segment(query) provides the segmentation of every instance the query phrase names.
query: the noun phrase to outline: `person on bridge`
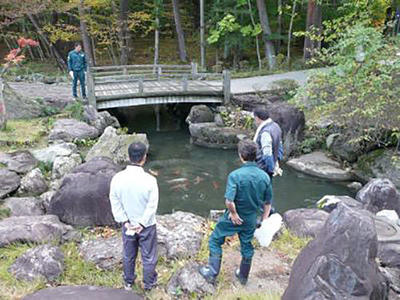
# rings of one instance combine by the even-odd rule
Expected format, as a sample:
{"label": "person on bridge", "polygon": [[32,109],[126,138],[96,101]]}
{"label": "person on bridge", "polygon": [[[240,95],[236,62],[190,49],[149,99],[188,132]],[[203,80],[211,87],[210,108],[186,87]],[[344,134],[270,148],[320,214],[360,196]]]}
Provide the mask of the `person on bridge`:
{"label": "person on bridge", "polygon": [[282,175],[282,171],[280,168],[279,163],[283,158],[282,130],[278,124],[271,119],[265,106],[258,106],[253,111],[255,122],[257,129],[253,140],[257,145],[258,148],[256,161],[259,167],[267,173],[272,181],[273,176]]}
{"label": "person on bridge", "polygon": [[70,75],[73,80],[73,84],[72,89],[74,99],[78,99],[77,90],[77,84],[79,79],[81,89],[81,94],[83,99],[86,99],[85,77],[85,73],[87,70],[87,63],[85,55],[83,51],[82,52],[82,47],[80,43],[75,43],[75,47],[74,50],[70,51],[68,55],[68,70]]}
{"label": "person on bridge", "polygon": [[110,199],[112,211],[115,221],[121,223],[122,227],[123,253],[123,265],[125,288],[127,290],[131,290],[136,277],[135,270],[135,265],[139,247],[141,252],[143,269],[143,278],[144,288],[147,292],[157,285],[157,274],[155,270],[158,259],[157,246],[156,213],[158,205],[159,195],[158,187],[156,178],[144,171],[142,166],[145,164],[147,156],[147,146],[140,142],[130,144],[128,152],[131,163],[126,169],[116,174],[111,181],[109,198]]}
{"label": "person on bridge", "polygon": [[252,258],[254,254],[254,249],[252,243],[257,224],[257,215],[262,211],[264,212],[262,216],[263,220],[267,219],[270,212],[272,197],[272,191],[269,176],[257,166],[255,162],[257,151],[257,146],[253,141],[245,140],[239,143],[238,150],[239,157],[243,164],[240,168],[229,174],[227,184],[225,196],[227,208],[225,212],[220,218],[209,240],[209,261],[207,266],[204,266],[199,269],[200,274],[210,283],[215,283],[216,278],[219,273],[221,265],[222,251],[221,247],[224,243],[227,236],[231,236],[237,233],[240,241],[242,258],[240,268],[236,270],[235,275],[243,286],[247,282],[251,266]]}

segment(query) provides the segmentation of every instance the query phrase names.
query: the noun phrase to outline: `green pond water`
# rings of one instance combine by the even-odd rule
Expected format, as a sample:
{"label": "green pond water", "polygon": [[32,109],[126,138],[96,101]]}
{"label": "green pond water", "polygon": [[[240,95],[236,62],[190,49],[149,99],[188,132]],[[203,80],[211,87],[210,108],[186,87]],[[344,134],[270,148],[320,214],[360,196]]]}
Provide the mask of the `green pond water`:
{"label": "green pond water", "polygon": [[[126,110],[123,114],[114,112],[120,120],[122,126],[128,127],[130,132],[142,132],[147,134],[150,144],[149,158],[145,168],[157,175],[160,192],[159,214],[168,213],[179,210],[187,211],[206,216],[211,209],[224,209],[224,194],[227,175],[241,165],[237,155],[236,151],[209,149],[190,144],[190,135],[187,127],[182,120],[185,113],[179,118],[173,117],[163,109],[161,116],[161,132],[156,132],[155,116],[153,110],[147,106]],[[334,183],[309,176],[295,171],[283,165],[284,172],[282,177],[275,177],[273,182],[274,202],[274,207],[281,213],[289,209],[303,207],[310,207],[324,195],[352,195],[344,183]],[[182,111],[187,112],[188,107],[181,107]]]}

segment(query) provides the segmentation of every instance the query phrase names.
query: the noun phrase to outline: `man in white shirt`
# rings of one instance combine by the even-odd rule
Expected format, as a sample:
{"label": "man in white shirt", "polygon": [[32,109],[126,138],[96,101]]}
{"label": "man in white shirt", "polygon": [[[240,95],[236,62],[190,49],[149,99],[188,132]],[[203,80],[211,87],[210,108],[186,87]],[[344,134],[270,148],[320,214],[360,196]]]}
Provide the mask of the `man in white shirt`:
{"label": "man in white shirt", "polygon": [[130,290],[136,278],[135,271],[135,264],[139,247],[142,255],[143,273],[143,281],[145,290],[150,290],[157,284],[157,274],[155,270],[158,258],[157,249],[156,213],[158,205],[159,195],[157,182],[156,178],[144,171],[142,166],[145,164],[147,156],[147,148],[145,144],[139,142],[130,144],[128,151],[130,160],[132,164],[127,166],[126,169],[116,174],[111,181],[110,194],[110,199],[112,211],[115,221],[122,224],[123,252],[123,262],[125,289]]}

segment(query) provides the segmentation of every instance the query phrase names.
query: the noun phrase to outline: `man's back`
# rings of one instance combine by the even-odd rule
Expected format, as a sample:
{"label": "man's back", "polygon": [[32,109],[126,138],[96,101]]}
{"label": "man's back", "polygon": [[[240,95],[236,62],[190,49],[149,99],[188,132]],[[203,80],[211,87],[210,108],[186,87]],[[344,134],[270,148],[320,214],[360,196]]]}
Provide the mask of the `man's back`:
{"label": "man's back", "polygon": [[110,199],[113,207],[114,202],[118,201],[121,204],[131,223],[139,223],[146,227],[155,224],[155,215],[148,215],[146,209],[153,201],[156,206],[158,202],[158,191],[157,180],[151,175],[145,172],[142,167],[134,166],[127,166],[126,169],[116,174],[112,180],[111,185]]}
{"label": "man's back", "polygon": [[261,211],[266,200],[271,197],[271,193],[270,179],[268,175],[258,167],[256,163],[252,162],[248,162],[238,169],[229,174],[228,181],[227,192],[225,196],[226,198],[234,201],[239,215],[251,215],[256,214]]}

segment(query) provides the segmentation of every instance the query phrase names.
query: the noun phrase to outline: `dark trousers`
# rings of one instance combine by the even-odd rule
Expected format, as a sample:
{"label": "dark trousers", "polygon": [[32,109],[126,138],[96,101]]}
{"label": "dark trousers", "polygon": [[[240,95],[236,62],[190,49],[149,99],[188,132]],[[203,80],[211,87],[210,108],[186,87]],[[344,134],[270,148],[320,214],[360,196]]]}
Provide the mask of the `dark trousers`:
{"label": "dark trousers", "polygon": [[141,233],[130,236],[125,235],[126,229],[124,225],[122,229],[123,247],[123,259],[124,279],[126,283],[133,284],[136,277],[135,270],[135,265],[139,247],[141,252],[143,268],[143,281],[145,289],[151,289],[157,282],[157,274],[155,270],[158,258],[157,247],[157,237],[156,224],[143,229]]}
{"label": "dark trousers", "polygon": [[234,225],[229,218],[229,213],[226,211],[223,216],[221,216],[213,232],[210,237],[209,242],[210,257],[222,257],[222,246],[224,243],[226,237],[235,235],[237,233],[239,236],[242,257],[246,259],[251,259],[254,254],[254,248],[252,242],[256,228],[256,215],[252,216],[248,218],[244,218],[244,221],[242,225]]}
{"label": "dark trousers", "polygon": [[73,97],[77,97],[77,86],[78,80],[79,80],[81,88],[81,93],[82,97],[86,98],[85,80],[85,74],[84,70],[79,70],[81,71],[73,71],[73,77],[74,75],[73,81],[73,85],[72,89],[73,93]]}

